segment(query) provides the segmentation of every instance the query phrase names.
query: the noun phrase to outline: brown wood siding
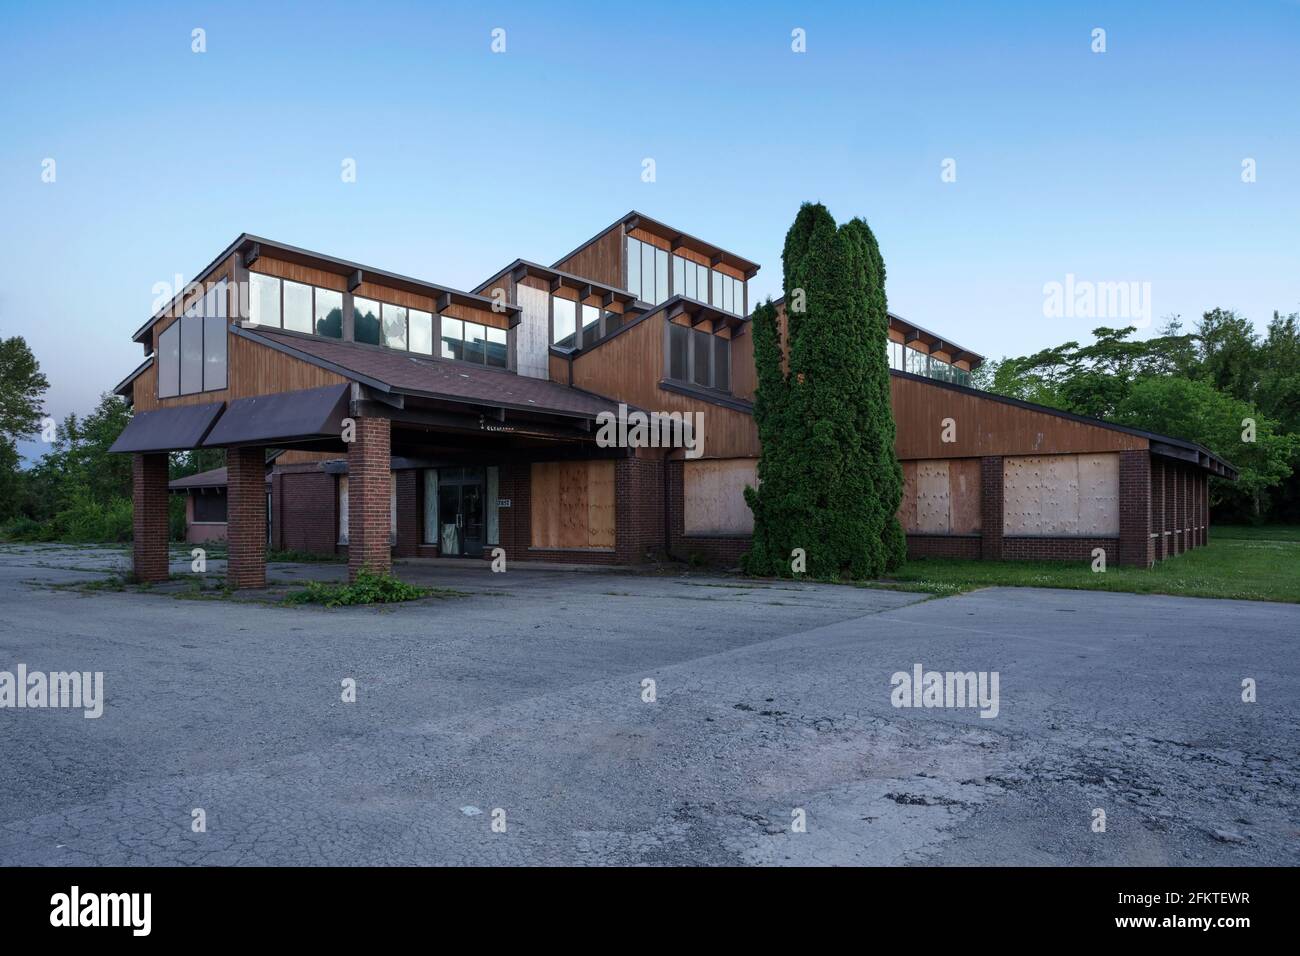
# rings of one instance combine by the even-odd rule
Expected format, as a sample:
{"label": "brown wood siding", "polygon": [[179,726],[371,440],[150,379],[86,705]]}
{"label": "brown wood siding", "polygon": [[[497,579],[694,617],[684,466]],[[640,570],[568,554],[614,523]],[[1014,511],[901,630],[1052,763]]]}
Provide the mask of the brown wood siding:
{"label": "brown wood siding", "polygon": [[228,335],[227,375],[228,387],[224,390],[204,392],[159,400],[157,396],[157,363],[138,376],[133,385],[136,411],[147,411],[157,408],[230,401],[256,395],[298,390],[347,382],[346,378],[270,348],[237,336]]}
{"label": "brown wood siding", "polygon": [[670,250],[671,243],[667,238],[647,231],[641,228],[635,228],[627,232],[627,235],[653,246],[666,251]]}
{"label": "brown wood siding", "polygon": [[758,457],[759,451],[758,434],[752,415],[659,388],[664,369],[664,318],[657,314],[631,326],[591,351],[580,353],[573,361],[573,385],[615,401],[623,401],[648,411],[671,412],[701,412],[705,415],[704,456],[710,458]]}
{"label": "brown wood siding", "polygon": [[725,263],[711,265],[711,257],[682,246],[674,252],[671,248],[672,243],[666,238],[637,227],[626,234],[631,237],[701,265],[707,266],[725,275],[744,281],[746,277],[743,271]]}
{"label": "brown wood siding", "polygon": [[563,357],[552,354],[548,356],[548,371],[550,380],[565,385],[569,385],[569,363],[567,359]]}
{"label": "brown wood siding", "polygon": [[555,264],[556,270],[580,276],[608,286],[623,288],[622,264],[623,229],[620,223],[612,227],[589,244],[571,256]]}
{"label": "brown wood siding", "polygon": [[184,311],[210,289],[224,279],[229,281],[227,295],[227,315],[233,314],[237,308],[238,298],[238,290],[233,287],[233,268],[235,257],[231,255],[204,281],[202,291],[197,290],[193,293],[186,296],[175,310],[175,314],[159,320],[150,330],[153,351],[157,355],[159,335],[179,318]]}
{"label": "brown wood siding", "polygon": [[569,461],[532,464],[530,498],[531,547],[546,549],[599,548],[612,549],[615,545],[615,463],[611,461]]}
{"label": "brown wood siding", "polygon": [[[1079,453],[1147,449],[1147,438],[1028,409],[973,394],[898,376],[891,376],[891,394],[896,427],[896,453],[901,460],[961,457]],[[956,426],[956,442],[942,442],[943,419],[952,417]]]}
{"label": "brown wood siding", "polygon": [[[259,273],[342,292],[347,291],[347,277],[323,270],[262,255],[249,268],[249,273]],[[403,304],[389,299],[396,304]]]}
{"label": "brown wood siding", "polygon": [[757,386],[756,369],[754,359],[754,339],[751,326],[738,336],[732,336],[731,353],[731,392],[735,397],[753,401]]}

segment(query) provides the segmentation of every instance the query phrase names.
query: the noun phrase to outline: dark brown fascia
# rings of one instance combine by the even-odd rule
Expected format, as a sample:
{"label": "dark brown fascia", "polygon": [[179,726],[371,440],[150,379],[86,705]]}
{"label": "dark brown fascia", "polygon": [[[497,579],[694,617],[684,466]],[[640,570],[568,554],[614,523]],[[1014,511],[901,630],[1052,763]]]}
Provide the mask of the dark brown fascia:
{"label": "dark brown fascia", "polygon": [[554,262],[553,267],[577,254],[615,229],[621,229],[626,232],[639,226],[670,241],[674,249],[684,246],[705,255],[713,256],[721,254],[727,264],[742,271],[749,280],[761,269],[760,265],[642,214],[633,209],[626,215],[600,231]]}
{"label": "dark brown fascia", "polygon": [[664,310],[668,321],[683,315],[689,317],[692,328],[704,321],[722,322],[734,331],[746,328],[751,321],[750,317],[742,317],[718,309],[708,304],[679,295],[675,295],[659,305],[650,308],[646,314],[651,315]]}
{"label": "dark brown fascia", "polygon": [[151,355],[144,360],[136,369],[114,387],[113,393],[127,400],[128,404],[133,404],[133,391],[130,387],[136,378],[151,366],[155,358]]}
{"label": "dark brown fascia", "polygon": [[509,274],[512,281],[517,282],[529,276],[548,282],[552,291],[565,287],[578,290],[589,289],[591,294],[583,296],[602,295],[605,306],[615,301],[620,301],[626,306],[636,304],[636,296],[625,290],[603,284],[583,276],[546,266],[527,260],[517,259],[476,287],[473,293],[478,294],[505,275]]}
{"label": "dark brown fascia", "polygon": [[[251,254],[252,258],[242,256],[245,267],[262,254],[275,255],[288,261],[323,269],[349,278],[350,289],[355,289],[362,279],[405,291],[434,296],[446,295],[451,303],[491,309],[496,303],[490,298],[363,265],[350,261],[243,233],[186,285],[204,282],[232,253]],[[168,314],[183,294],[183,289],[133,334],[133,341],[141,342],[153,325]],[[520,309],[516,306],[506,305],[505,310],[511,317],[510,326],[518,325]]]}
{"label": "dark brown fascia", "polygon": [[904,332],[906,343],[918,340],[924,341],[933,350],[942,346],[942,350],[952,355],[954,350],[971,363],[972,371],[984,362],[983,356],[958,345],[891,312],[887,316],[891,325],[897,327]]}
{"label": "dark brown fascia", "polygon": [[[662,222],[633,210],[620,221],[626,233],[638,227],[669,241],[673,249],[684,247],[703,255],[709,256],[712,265],[725,264],[742,272],[747,280],[753,278],[761,268],[759,264],[738,255]],[[608,229],[599,234],[604,236]]]}

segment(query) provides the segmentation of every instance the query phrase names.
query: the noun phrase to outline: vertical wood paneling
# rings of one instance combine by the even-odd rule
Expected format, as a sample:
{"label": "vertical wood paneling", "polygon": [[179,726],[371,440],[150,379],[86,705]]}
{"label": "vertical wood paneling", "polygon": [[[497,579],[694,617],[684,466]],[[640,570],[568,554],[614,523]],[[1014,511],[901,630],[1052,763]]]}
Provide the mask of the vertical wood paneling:
{"label": "vertical wood paneling", "polygon": [[[1148,448],[1148,441],[1144,437],[1021,407],[972,393],[891,375],[892,406],[896,424],[896,452],[900,459],[968,458],[989,455],[1036,455],[1105,452]],[[941,441],[942,419],[952,417],[957,423],[955,444]]]}
{"label": "vertical wood paneling", "polygon": [[589,546],[600,548],[613,548],[615,544],[615,461],[587,461],[586,466],[586,490],[588,513]]}
{"label": "vertical wood paneling", "polygon": [[611,548],[615,547],[615,462],[606,460],[533,463],[531,468],[530,514],[532,547],[544,549]]}
{"label": "vertical wood paneling", "polygon": [[554,268],[559,271],[568,272],[608,286],[623,288],[621,256],[623,237],[622,227],[619,223],[571,256],[555,264]]}
{"label": "vertical wood paneling", "polygon": [[744,487],[758,485],[756,459],[735,459],[723,460],[702,459],[684,461],[683,466],[684,534],[750,534],[753,530],[753,515],[744,498]]}
{"label": "vertical wood paneling", "polygon": [[[658,314],[637,322],[590,351],[580,353],[573,359],[573,386],[650,411],[669,412],[700,412],[704,413],[705,437],[704,457],[713,458],[756,457],[760,454],[757,430],[751,414],[664,390],[658,386],[664,375],[664,317]],[[552,375],[557,372],[552,358]]]}
{"label": "vertical wood paneling", "polygon": [[1114,536],[1119,534],[1119,454],[1008,457],[1004,461],[1004,533],[1008,535],[1036,535],[1059,536],[1086,535]]}
{"label": "vertical wood paneling", "polygon": [[947,461],[923,461],[917,463],[916,482],[916,502],[917,530],[923,533],[948,534],[950,525],[949,502],[949,473]]}
{"label": "vertical wood paneling", "polygon": [[958,459],[949,461],[949,489],[951,513],[950,529],[952,534],[971,534],[981,531],[981,464],[979,459]]}

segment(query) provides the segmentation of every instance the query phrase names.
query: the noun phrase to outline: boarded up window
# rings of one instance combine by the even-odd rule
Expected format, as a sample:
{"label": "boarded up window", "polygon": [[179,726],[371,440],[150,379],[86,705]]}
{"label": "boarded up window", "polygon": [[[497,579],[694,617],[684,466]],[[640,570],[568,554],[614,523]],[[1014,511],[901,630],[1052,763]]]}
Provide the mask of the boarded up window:
{"label": "boarded up window", "polygon": [[753,459],[732,459],[728,460],[688,460],[684,462],[684,534],[727,534],[748,535],[753,533],[753,516],[744,498],[745,485],[757,486],[757,461]]}
{"label": "boarded up window", "polygon": [[910,533],[935,534],[971,534],[980,532],[980,463],[978,459],[903,461],[904,491],[898,514],[903,529]]}
{"label": "boarded up window", "polygon": [[615,545],[615,463],[611,461],[573,461],[569,462],[535,463],[531,466],[531,545],[536,548],[556,549],[589,548],[613,549]]}
{"label": "boarded up window", "polygon": [[1004,459],[1004,535],[1068,536],[1072,535],[1117,536],[1119,532],[1119,455],[1111,454],[1013,457]]}

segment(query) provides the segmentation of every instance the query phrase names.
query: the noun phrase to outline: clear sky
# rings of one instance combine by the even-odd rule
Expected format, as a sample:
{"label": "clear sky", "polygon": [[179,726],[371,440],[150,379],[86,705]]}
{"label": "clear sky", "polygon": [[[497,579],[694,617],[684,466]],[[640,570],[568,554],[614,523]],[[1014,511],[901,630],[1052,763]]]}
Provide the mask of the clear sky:
{"label": "clear sky", "polygon": [[[0,264],[0,335],[24,334],[50,378],[49,413],[84,412],[144,357],[129,335],[149,316],[154,284],[194,274],[243,231],[464,289],[518,257],[549,263],[633,208],[763,264],[750,298],[779,294],[782,238],[802,200],[822,200],[838,219],[865,216],[883,246],[891,310],[994,359],[1083,337],[1102,320],[1044,317],[1045,282],[1150,282],[1152,314],[1194,317],[1214,305],[1240,309],[1262,328],[1273,311],[1300,309],[1300,1],[1114,3],[552,3],[4,3],[0,4]],[[491,52],[492,29],[505,29],[506,52]],[[806,53],[791,51],[793,29],[806,30]],[[356,160],[357,182],[342,182],[343,159]],[[191,52],[194,28],[206,31],[206,53]],[[1093,29],[1105,29],[1106,52],[1093,53]],[[655,159],[656,181],[642,182],[643,159]],[[1256,182],[1242,183],[1245,158],[1255,160]],[[941,179],[944,160],[956,160],[956,182]],[[55,160],[55,182],[42,182],[44,160]]]}

